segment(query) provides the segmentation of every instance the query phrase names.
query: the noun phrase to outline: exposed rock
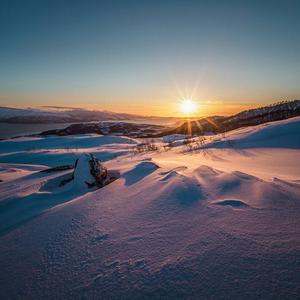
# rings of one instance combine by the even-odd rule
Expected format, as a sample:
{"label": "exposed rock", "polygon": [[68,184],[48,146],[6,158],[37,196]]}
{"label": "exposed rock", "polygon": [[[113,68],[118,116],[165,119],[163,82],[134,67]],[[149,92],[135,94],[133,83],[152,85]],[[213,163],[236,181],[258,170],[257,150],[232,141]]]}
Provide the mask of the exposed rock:
{"label": "exposed rock", "polygon": [[92,154],[84,154],[77,159],[74,167],[74,171],[69,178],[63,180],[60,184],[60,186],[64,186],[68,183],[72,183],[76,189],[83,189],[95,187],[100,188],[106,185],[119,178],[118,172],[112,171],[108,171],[106,167],[104,167],[98,159]]}

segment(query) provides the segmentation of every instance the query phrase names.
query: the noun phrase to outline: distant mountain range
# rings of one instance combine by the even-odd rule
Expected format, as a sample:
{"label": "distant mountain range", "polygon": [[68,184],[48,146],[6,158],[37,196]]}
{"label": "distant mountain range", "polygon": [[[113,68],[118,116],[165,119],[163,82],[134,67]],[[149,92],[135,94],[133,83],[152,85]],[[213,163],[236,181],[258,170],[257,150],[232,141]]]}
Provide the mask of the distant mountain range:
{"label": "distant mountain range", "polygon": [[4,107],[0,107],[0,122],[5,123],[35,124],[38,123],[65,123],[86,122],[101,121],[138,120],[142,120],[149,119],[147,120],[158,119],[171,119],[173,118],[153,117],[136,115],[132,114],[120,113],[105,111],[88,110],[77,108],[53,107],[45,107],[45,109],[36,109],[32,108],[24,109]]}
{"label": "distant mountain range", "polygon": [[[57,129],[46,131],[39,134],[43,136],[50,135],[61,135],[59,136],[92,133],[107,135],[123,135],[133,137],[159,137],[174,134],[200,135],[225,132],[242,127],[251,126],[273,121],[281,120],[293,117],[300,116],[300,100],[294,100],[281,102],[266,106],[244,111],[231,116],[215,116],[207,117],[196,120],[185,121],[180,125],[158,125],[151,124],[150,120],[168,119],[168,118],[148,117],[143,116],[102,111],[91,111],[80,109],[63,109],[44,111],[42,110],[28,109],[0,108],[0,122],[15,123],[77,123],[62,129]],[[134,123],[134,121],[140,120],[144,122]],[[169,119],[174,121],[175,119],[169,118]],[[92,123],[83,123],[85,122],[94,122]]]}
{"label": "distant mountain range", "polygon": [[213,133],[220,133],[243,127],[261,124],[267,122],[285,119],[300,115],[300,100],[292,100],[294,101],[289,101],[277,103],[267,106],[249,110],[243,111],[235,115],[226,117],[224,116],[214,116],[198,119],[200,120],[191,120],[188,122],[184,122],[180,125],[169,126],[142,124],[135,124],[128,122],[124,122],[116,121],[110,122],[84,123],[71,125],[63,129],[58,129],[46,131],[40,134],[44,136],[49,135],[58,135],[62,136],[67,135],[93,133],[107,135],[123,135],[132,137],[149,138],[160,137],[173,134],[203,135]]}
{"label": "distant mountain range", "polygon": [[220,133],[228,131],[242,127],[251,126],[273,121],[281,120],[293,117],[300,116],[300,100],[294,100],[292,101],[285,101],[266,106],[244,111],[234,115],[226,117],[222,116],[214,116],[198,119],[200,120],[192,120],[188,122],[185,122],[181,125],[173,129],[167,131],[163,133],[163,135],[174,134],[191,134],[198,135],[210,133]]}

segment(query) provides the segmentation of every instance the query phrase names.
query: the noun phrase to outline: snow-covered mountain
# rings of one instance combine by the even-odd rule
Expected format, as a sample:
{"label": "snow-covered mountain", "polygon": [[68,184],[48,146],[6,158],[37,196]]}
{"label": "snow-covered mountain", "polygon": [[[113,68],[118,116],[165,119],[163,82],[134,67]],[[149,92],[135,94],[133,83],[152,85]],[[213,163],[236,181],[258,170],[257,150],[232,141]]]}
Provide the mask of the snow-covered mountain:
{"label": "snow-covered mountain", "polygon": [[167,119],[169,118],[150,117],[130,114],[122,113],[118,113],[106,111],[88,110],[76,108],[67,108],[59,109],[61,108],[30,109],[23,109],[4,107],[0,107],[0,122],[13,123],[59,123],[82,122],[100,121],[115,120],[141,120],[148,119],[150,120],[154,118],[157,119]]}
{"label": "snow-covered mountain", "polygon": [[25,121],[28,120],[29,122],[29,118],[45,118],[45,119],[56,116],[58,114],[49,111],[45,111],[32,109],[23,109],[4,107],[0,107],[0,120],[1,122],[5,121],[10,122],[8,121],[13,121],[14,119],[21,120],[22,117]]}

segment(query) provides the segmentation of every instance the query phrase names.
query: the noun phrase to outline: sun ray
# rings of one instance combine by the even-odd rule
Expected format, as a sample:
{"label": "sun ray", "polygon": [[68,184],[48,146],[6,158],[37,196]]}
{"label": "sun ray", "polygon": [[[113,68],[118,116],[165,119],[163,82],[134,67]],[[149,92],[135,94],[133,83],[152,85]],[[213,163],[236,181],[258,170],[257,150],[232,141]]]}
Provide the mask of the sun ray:
{"label": "sun ray", "polygon": [[192,128],[190,119],[188,119],[187,122],[187,133],[190,137],[192,134]]}
{"label": "sun ray", "polygon": [[205,118],[206,121],[212,125],[217,129],[219,128],[218,124],[216,123],[212,120],[210,119],[212,118]]}
{"label": "sun ray", "polygon": [[203,128],[202,125],[198,122],[200,121],[196,120],[194,121],[196,125],[202,133],[203,130]]}

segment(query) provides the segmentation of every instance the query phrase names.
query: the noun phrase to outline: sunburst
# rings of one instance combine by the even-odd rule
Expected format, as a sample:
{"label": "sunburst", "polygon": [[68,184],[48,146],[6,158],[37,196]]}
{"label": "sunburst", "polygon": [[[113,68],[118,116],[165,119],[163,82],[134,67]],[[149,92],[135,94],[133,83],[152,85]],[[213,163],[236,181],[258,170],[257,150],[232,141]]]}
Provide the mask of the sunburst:
{"label": "sunburst", "polygon": [[190,99],[185,99],[180,102],[180,109],[183,114],[188,115],[194,114],[197,110],[197,106],[196,102]]}

